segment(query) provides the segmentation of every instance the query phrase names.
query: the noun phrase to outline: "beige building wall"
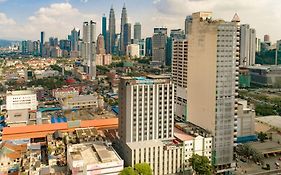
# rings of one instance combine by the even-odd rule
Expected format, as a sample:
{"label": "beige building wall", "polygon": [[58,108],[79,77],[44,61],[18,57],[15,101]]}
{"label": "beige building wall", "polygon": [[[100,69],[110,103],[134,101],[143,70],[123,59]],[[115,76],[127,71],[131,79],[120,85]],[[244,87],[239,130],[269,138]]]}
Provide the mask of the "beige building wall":
{"label": "beige building wall", "polygon": [[193,14],[193,20],[189,38],[188,61],[188,82],[187,91],[188,101],[187,99],[188,107],[188,113],[187,120],[214,133],[215,131],[215,117],[216,95],[216,79],[217,39],[217,24],[211,24],[207,25],[201,22],[200,21],[201,16],[207,16],[212,14],[210,13],[202,13],[198,12],[198,13]]}

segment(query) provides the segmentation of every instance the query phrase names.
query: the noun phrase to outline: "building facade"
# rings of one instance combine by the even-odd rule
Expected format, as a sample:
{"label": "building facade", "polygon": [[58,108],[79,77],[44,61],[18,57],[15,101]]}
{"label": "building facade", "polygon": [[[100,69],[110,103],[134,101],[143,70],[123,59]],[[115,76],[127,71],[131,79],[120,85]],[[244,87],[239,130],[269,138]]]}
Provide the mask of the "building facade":
{"label": "building facade", "polygon": [[166,63],[166,53],[167,35],[167,28],[154,28],[154,33],[152,39],[152,63],[156,65],[165,65]]}
{"label": "building facade", "polygon": [[191,15],[192,19],[191,30],[188,39],[188,61],[187,102],[188,113],[187,118],[188,121],[209,131],[214,137],[212,157],[212,163],[215,167],[216,173],[230,173],[234,170],[235,164],[233,160],[233,150],[237,132],[237,109],[238,81],[239,69],[237,65],[239,64],[239,24],[240,20],[236,13],[231,23],[220,20],[212,20],[212,12],[198,12]]}
{"label": "building facade", "polygon": [[127,52],[126,55],[131,58],[135,58],[133,57],[139,58],[140,57],[140,53],[139,46],[138,44],[130,44],[127,46],[127,50],[126,48]]}
{"label": "building facade", "polygon": [[187,82],[188,52],[188,41],[185,39],[181,40],[175,40],[173,43],[172,68],[172,72],[173,82],[175,85],[175,116],[182,119],[187,120]]}

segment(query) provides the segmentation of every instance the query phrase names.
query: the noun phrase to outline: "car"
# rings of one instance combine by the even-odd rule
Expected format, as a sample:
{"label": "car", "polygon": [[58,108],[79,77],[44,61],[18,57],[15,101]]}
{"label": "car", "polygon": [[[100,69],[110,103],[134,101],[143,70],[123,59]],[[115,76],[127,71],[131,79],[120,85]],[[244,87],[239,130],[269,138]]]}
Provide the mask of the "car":
{"label": "car", "polygon": [[281,161],[281,157],[277,160]]}
{"label": "car", "polygon": [[248,161],[244,158],[240,158],[241,161],[245,163],[246,162]]}

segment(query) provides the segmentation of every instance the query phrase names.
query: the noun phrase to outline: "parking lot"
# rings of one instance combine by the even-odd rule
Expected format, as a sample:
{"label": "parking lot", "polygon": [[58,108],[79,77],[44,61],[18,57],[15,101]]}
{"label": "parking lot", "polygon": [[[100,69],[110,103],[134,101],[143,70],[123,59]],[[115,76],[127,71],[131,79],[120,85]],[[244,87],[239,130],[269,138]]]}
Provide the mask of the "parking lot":
{"label": "parking lot", "polygon": [[[240,160],[238,160],[237,165],[237,170],[235,174],[237,175],[248,174],[253,174],[258,173],[267,172],[267,170],[262,169],[262,165],[257,165],[256,163],[252,162],[243,162]],[[281,158],[281,155],[275,155],[277,156],[272,156],[263,160],[264,161],[264,165],[267,164],[271,165],[270,166],[270,170],[278,169],[276,165],[274,164],[277,162],[281,165],[281,161],[277,159]]]}

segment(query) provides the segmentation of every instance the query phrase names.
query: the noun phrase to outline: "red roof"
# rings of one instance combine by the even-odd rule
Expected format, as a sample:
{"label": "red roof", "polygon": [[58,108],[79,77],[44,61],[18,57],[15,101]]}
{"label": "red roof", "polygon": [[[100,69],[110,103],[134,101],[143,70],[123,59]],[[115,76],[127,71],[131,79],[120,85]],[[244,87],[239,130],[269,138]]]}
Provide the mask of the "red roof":
{"label": "red roof", "polygon": [[[28,138],[35,138],[44,137],[48,134],[55,132],[56,130],[65,131],[71,131],[75,129],[76,128],[68,128],[68,124],[66,123],[55,123],[53,124],[48,124],[32,125],[13,127],[5,127],[3,128],[3,132],[2,139],[5,140],[10,140]],[[118,126],[118,118],[109,118],[111,119],[106,119],[86,120],[82,120],[80,124],[80,128],[92,127],[96,127],[98,129],[116,129]]]}

